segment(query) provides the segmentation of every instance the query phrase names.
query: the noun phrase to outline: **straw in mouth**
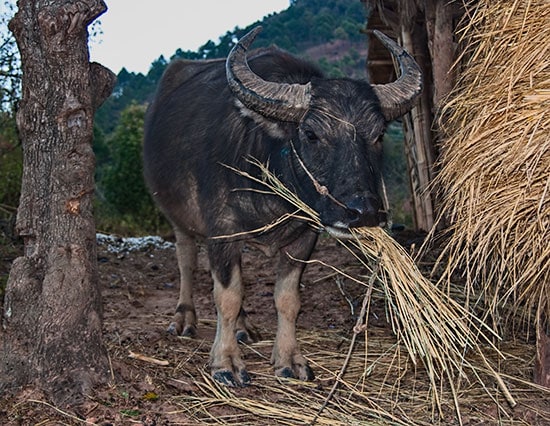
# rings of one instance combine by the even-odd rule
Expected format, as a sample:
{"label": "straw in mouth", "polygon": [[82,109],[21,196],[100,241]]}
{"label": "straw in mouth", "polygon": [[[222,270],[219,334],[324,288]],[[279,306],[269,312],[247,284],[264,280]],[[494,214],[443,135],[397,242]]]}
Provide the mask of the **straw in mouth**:
{"label": "straw in mouth", "polygon": [[337,223],[333,225],[335,226],[325,226],[324,228],[328,233],[330,235],[335,238],[344,239],[348,239],[352,238],[352,235],[348,227],[342,226],[341,227],[339,223]]}

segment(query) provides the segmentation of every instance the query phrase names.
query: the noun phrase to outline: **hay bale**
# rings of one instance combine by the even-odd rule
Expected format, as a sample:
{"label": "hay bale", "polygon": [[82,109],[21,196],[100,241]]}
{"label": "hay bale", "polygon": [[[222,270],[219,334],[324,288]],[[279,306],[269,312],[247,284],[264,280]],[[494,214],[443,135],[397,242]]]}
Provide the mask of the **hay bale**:
{"label": "hay bale", "polygon": [[550,7],[548,0],[514,1],[500,0],[492,1],[485,0],[476,3],[466,14],[468,21],[461,33],[465,46],[459,82],[443,110],[442,125],[446,132],[441,148],[441,170],[433,186],[440,189],[443,216],[452,223],[450,241],[441,258],[448,262],[442,281],[449,283],[453,274],[460,273],[466,278],[468,299],[482,303],[486,310],[486,319],[491,319],[496,330],[505,314],[518,313],[522,319],[533,320],[535,314],[541,327],[544,318],[550,318]]}

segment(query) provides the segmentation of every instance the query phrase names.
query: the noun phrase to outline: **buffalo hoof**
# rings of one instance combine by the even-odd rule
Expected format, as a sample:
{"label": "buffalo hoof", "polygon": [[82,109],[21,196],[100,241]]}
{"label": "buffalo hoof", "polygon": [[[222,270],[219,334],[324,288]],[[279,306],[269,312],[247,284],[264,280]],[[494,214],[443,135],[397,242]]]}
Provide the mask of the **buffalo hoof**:
{"label": "buffalo hoof", "polygon": [[239,371],[236,376],[232,371],[226,370],[219,370],[212,373],[212,378],[221,384],[226,386],[233,387],[243,387],[247,386],[251,383],[251,379],[247,371],[243,370]]}
{"label": "buffalo hoof", "polygon": [[197,335],[197,330],[196,326],[192,325],[189,325],[185,326],[181,334],[181,336],[186,337],[195,338]]}
{"label": "buffalo hoof", "polygon": [[253,330],[243,329],[239,329],[235,334],[238,343],[249,344],[251,344],[257,342],[262,339],[259,333]]}
{"label": "buffalo hoof", "polygon": [[197,336],[197,330],[196,326],[192,325],[188,325],[183,328],[181,328],[183,327],[175,322],[172,322],[169,326],[167,330],[168,333],[176,336],[180,336],[194,338]]}
{"label": "buffalo hoof", "polygon": [[177,336],[179,336],[182,329],[177,323],[173,322],[172,322],[167,329],[167,332],[170,334]]}
{"label": "buffalo hoof", "polygon": [[304,381],[313,381],[315,378],[313,371],[307,364],[301,365],[296,364],[292,367],[283,367],[275,370],[275,375],[278,377],[290,379],[296,379]]}

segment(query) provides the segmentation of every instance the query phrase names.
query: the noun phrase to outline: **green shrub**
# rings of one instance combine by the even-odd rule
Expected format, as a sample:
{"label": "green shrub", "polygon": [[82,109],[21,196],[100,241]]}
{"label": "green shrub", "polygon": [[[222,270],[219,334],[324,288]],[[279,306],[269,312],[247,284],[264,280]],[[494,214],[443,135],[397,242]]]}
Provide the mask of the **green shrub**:
{"label": "green shrub", "polygon": [[[166,224],[151,198],[143,178],[142,156],[143,136],[143,125],[146,106],[133,104],[122,111],[119,121],[112,135],[106,139],[108,148],[108,159],[104,159],[97,171],[98,200],[96,204],[96,216],[98,229],[121,234],[131,234],[158,233],[162,228],[166,228]],[[105,146],[101,139],[101,135],[96,134],[96,152]]]}
{"label": "green shrub", "polygon": [[14,214],[19,202],[21,183],[23,164],[23,160],[21,146],[18,139],[14,115],[3,112],[0,112],[0,219],[8,220],[12,214]]}

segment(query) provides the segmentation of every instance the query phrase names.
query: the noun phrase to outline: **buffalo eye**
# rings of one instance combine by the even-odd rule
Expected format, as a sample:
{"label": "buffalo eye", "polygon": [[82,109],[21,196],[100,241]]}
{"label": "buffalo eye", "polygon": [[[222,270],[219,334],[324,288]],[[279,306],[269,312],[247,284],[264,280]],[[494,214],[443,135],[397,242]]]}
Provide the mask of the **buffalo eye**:
{"label": "buffalo eye", "polygon": [[319,139],[315,133],[315,132],[309,129],[307,130],[305,130],[304,133],[308,141],[312,143],[316,143],[319,142]]}

